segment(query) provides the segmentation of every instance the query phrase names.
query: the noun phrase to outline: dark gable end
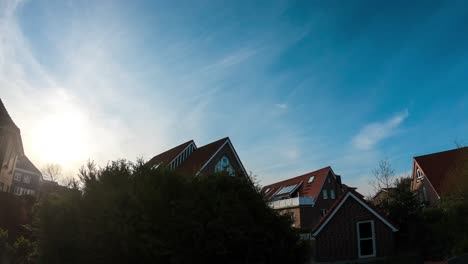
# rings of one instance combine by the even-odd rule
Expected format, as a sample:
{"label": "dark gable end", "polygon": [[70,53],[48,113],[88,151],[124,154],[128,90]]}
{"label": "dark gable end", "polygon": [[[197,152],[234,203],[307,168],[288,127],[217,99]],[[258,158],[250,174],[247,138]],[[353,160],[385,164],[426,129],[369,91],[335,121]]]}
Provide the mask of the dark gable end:
{"label": "dark gable end", "polygon": [[362,198],[360,194],[352,190],[349,190],[343,194],[334,204],[313,230],[312,232],[312,236],[316,237],[331,220],[337,213],[344,204],[349,200],[354,200],[358,202],[358,203],[372,214],[383,223],[387,226],[394,232],[398,231],[398,229],[395,224],[394,224],[381,213],[372,205],[368,203]]}
{"label": "dark gable end", "polygon": [[226,155],[234,167],[236,171],[241,172],[244,176],[248,176],[246,171],[231,142],[229,138],[226,137],[201,147],[195,150],[191,156],[185,161],[179,169],[183,172],[188,173],[213,173],[215,164],[217,163],[222,156]]}

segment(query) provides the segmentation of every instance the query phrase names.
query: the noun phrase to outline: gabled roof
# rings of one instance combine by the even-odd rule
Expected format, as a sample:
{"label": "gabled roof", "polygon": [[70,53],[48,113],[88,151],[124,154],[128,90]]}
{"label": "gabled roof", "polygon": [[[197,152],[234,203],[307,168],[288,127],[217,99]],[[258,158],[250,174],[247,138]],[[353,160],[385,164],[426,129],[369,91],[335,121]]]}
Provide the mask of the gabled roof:
{"label": "gabled roof", "polygon": [[320,221],[317,225],[312,231],[312,236],[317,236],[321,231],[330,221],[345,203],[347,201],[350,199],[354,199],[356,201],[386,225],[394,232],[399,231],[395,224],[390,221],[386,216],[379,212],[380,211],[371,204],[366,202],[362,197],[362,195],[353,190],[350,189],[347,191],[337,199],[333,205],[324,217]]}
{"label": "gabled roof", "polygon": [[178,169],[181,171],[191,173],[197,173],[200,171],[225,143],[229,141],[229,137],[226,137],[208,144],[196,149],[182,164],[182,166]]}
{"label": "gabled roof", "polygon": [[166,151],[155,156],[149,161],[148,160],[147,165],[152,166],[162,163],[167,165],[173,160],[177,157],[177,155],[181,153],[184,149],[192,143],[194,143],[193,139],[186,142],[173,148]]}
{"label": "gabled roof", "polygon": [[0,126],[8,127],[18,132],[20,132],[20,130],[16,125],[10,116],[8,112],[1,99],[0,100]]}
{"label": "gabled roof", "polygon": [[[247,176],[248,175],[233,146],[228,136],[213,142],[198,148],[195,145],[195,148],[181,163],[175,170],[180,171],[186,173],[198,173],[203,170],[221,149],[227,144],[231,149],[244,174]],[[147,165],[152,166],[161,163],[168,165],[172,161],[185,149],[191,144],[195,144],[193,140],[191,140],[176,147],[166,151],[154,157],[149,161],[148,160]]]}
{"label": "gabled roof", "polygon": [[[448,187],[447,184],[449,174],[454,167],[461,159],[468,159],[468,147],[464,147],[446,151],[434,153],[426,155],[414,157],[415,162],[417,163],[424,173],[426,177],[439,195],[444,194]],[[455,175],[459,177],[464,175]]]}
{"label": "gabled roof", "polygon": [[39,175],[43,175],[42,174],[37,168],[29,159],[26,155],[22,155],[24,156],[19,157],[16,164],[16,168],[19,169],[32,172]]}
{"label": "gabled roof", "polygon": [[[318,197],[324,183],[329,172],[333,172],[330,166],[299,176],[285,180],[272,184],[263,187],[262,192],[267,199],[271,199],[279,189],[283,187],[302,183],[298,189],[299,196],[304,197]],[[311,183],[308,182],[311,176],[315,176]]]}

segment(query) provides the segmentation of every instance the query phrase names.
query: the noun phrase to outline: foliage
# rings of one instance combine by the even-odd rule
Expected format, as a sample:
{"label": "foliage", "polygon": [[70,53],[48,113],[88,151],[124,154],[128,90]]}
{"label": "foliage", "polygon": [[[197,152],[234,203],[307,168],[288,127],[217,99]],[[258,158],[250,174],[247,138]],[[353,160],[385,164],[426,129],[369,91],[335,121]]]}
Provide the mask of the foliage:
{"label": "foliage", "polygon": [[36,255],[36,245],[32,242],[22,236],[18,237],[14,242],[13,246],[10,245],[8,231],[0,229],[0,263],[30,264],[35,263],[36,258],[35,253]]}
{"label": "foliage", "polygon": [[411,177],[403,177],[395,181],[395,187],[389,191],[388,199],[382,200],[378,207],[387,213],[390,219],[391,219],[397,223],[399,227],[399,231],[397,235],[397,245],[400,250],[407,250],[413,248],[418,245],[418,241],[421,235],[418,231],[420,228],[423,206],[416,196],[411,190]]}
{"label": "foliage", "polygon": [[149,262],[172,263],[197,263],[212,262],[235,263],[297,263],[302,260],[304,247],[298,243],[298,236],[290,227],[291,223],[289,218],[278,215],[265,204],[261,196],[249,179],[218,174],[203,176],[180,175],[162,168],[149,168],[140,161],[134,164],[122,160],[113,162],[100,170],[92,163],[81,169],[80,175],[82,190],[51,195],[42,201],[38,208],[35,225],[38,242],[40,263],[145,263]]}

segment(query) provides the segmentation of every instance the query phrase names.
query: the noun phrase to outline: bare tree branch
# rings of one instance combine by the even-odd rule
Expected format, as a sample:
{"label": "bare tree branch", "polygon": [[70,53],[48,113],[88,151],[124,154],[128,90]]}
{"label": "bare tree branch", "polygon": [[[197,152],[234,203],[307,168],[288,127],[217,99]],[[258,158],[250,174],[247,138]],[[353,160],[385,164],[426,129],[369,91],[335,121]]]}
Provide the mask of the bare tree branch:
{"label": "bare tree branch", "polygon": [[42,173],[48,177],[51,181],[56,182],[57,182],[62,175],[62,169],[60,165],[59,164],[49,163],[47,164],[46,164],[42,171]]}
{"label": "bare tree branch", "polygon": [[375,193],[379,191],[384,188],[389,188],[394,186],[395,184],[395,171],[388,160],[380,160],[378,166],[372,171],[373,177],[373,179],[369,181],[369,184],[373,186]]}

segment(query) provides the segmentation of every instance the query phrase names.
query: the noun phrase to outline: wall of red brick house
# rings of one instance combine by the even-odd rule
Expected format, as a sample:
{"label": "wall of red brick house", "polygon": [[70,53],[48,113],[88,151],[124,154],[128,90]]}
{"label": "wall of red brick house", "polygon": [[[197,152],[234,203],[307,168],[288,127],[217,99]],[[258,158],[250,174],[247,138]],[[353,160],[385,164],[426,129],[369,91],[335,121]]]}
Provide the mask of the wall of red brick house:
{"label": "wall of red brick house", "polygon": [[[313,207],[305,207],[301,208],[301,227],[306,228],[312,228],[316,226],[319,222],[322,217],[321,209],[329,210],[336,201],[342,194],[341,186],[338,186],[338,183],[334,177],[329,173],[320,193]],[[324,200],[323,191],[325,188],[328,193],[328,198]],[[331,189],[335,191],[335,197],[336,198],[332,199],[330,193]],[[330,182],[327,180],[330,179]]]}
{"label": "wall of red brick house", "polygon": [[374,220],[374,225],[376,245],[376,256],[379,257],[391,255],[394,248],[394,234],[391,229],[356,201],[350,197],[329,222],[316,237],[316,261],[330,261],[353,260],[358,259],[357,222],[370,220]]}

